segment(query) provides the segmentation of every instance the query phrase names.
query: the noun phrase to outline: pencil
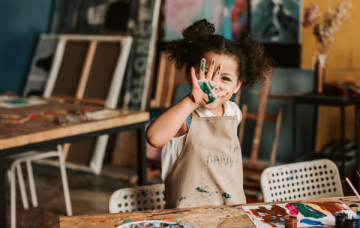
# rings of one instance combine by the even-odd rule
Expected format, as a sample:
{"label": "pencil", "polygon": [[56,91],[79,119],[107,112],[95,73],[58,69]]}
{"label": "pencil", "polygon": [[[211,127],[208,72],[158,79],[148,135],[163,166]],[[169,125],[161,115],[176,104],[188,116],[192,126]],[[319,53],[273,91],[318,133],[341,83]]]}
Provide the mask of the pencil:
{"label": "pencil", "polygon": [[349,179],[346,177],[346,180],[352,189],[353,191],[359,199],[360,201],[360,196],[354,187],[351,183]]}

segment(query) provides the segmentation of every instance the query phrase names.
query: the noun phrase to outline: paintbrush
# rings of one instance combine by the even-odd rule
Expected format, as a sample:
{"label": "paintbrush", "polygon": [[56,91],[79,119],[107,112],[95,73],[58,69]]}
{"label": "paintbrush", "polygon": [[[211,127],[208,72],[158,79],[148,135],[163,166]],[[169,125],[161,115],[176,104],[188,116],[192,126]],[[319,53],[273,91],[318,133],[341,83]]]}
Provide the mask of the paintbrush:
{"label": "paintbrush", "polygon": [[346,180],[352,189],[353,191],[359,199],[360,201],[360,196],[354,187],[351,183],[349,179],[346,177]]}
{"label": "paintbrush", "polygon": [[357,171],[358,176],[360,179],[360,174],[358,170]]}

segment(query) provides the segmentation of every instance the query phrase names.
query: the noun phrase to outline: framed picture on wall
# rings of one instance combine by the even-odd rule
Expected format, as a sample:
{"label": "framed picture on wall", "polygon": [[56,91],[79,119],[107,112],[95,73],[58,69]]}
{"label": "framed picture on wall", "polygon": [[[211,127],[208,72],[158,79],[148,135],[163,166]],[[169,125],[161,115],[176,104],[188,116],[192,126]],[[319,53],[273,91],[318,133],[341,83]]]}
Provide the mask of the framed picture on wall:
{"label": "framed picture on wall", "polygon": [[250,0],[251,4],[251,15],[250,22],[251,20],[250,30],[258,40],[264,43],[300,43],[301,33],[301,0]]}

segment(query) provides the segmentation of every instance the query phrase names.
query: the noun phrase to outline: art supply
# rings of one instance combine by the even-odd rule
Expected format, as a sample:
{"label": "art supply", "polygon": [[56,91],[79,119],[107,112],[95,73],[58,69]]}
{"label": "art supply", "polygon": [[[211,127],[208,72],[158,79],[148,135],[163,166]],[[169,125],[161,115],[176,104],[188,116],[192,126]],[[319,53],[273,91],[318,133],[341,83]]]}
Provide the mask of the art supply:
{"label": "art supply", "polygon": [[346,218],[347,220],[348,216],[345,212],[339,211],[340,212],[336,212],[335,215],[335,225],[337,228],[341,228],[342,227],[342,223]]}
{"label": "art supply", "polygon": [[46,100],[36,99],[11,99],[13,100],[9,100],[2,102],[0,102],[0,108],[10,108],[8,109],[14,108],[25,107],[35,105],[39,105],[46,104],[47,102]]}
{"label": "art supply", "polygon": [[350,181],[346,176],[346,179],[347,183],[348,183],[355,194],[358,198],[359,200],[360,198],[360,196]]}
{"label": "art supply", "polygon": [[285,228],[297,228],[297,216],[293,215],[288,215],[284,217],[285,221]]}
{"label": "art supply", "polygon": [[360,215],[360,209],[358,208],[357,207],[356,214],[359,215]]}
{"label": "art supply", "polygon": [[242,207],[255,226],[259,228],[263,228],[284,227],[285,223],[285,216],[292,215],[297,217],[297,227],[329,226],[335,226],[335,213],[340,212],[344,212],[347,216],[351,218],[355,213],[346,205],[342,202],[319,202],[303,203],[297,202],[299,203],[288,203],[274,204],[264,205],[244,206]]}
{"label": "art supply", "polygon": [[124,220],[123,223],[125,224],[115,227],[118,228],[159,228],[163,227],[170,228],[194,228],[194,226],[176,222],[166,221],[168,219],[163,219],[165,220],[155,220],[143,221],[131,222],[128,220]]}
{"label": "art supply", "polygon": [[360,216],[359,215],[355,215],[354,214],[353,219],[355,222],[355,228],[360,228]]}
{"label": "art supply", "polygon": [[352,219],[345,219],[342,224],[342,228],[355,228],[355,221]]}
{"label": "art supply", "polygon": [[358,170],[357,171],[358,176],[360,179],[360,174]]}

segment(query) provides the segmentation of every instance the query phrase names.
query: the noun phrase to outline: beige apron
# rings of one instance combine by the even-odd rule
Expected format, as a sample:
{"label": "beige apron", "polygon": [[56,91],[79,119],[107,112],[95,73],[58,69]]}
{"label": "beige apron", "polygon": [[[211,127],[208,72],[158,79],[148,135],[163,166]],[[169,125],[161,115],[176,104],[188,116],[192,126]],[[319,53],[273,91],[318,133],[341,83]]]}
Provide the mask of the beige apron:
{"label": "beige apron", "polygon": [[237,135],[238,123],[237,116],[202,117],[201,119],[196,112],[193,111],[191,125],[183,149],[181,153],[167,177],[165,182],[166,202],[165,208],[175,208],[194,207],[216,205],[245,204],[246,200],[243,190],[243,172],[241,151]]}

